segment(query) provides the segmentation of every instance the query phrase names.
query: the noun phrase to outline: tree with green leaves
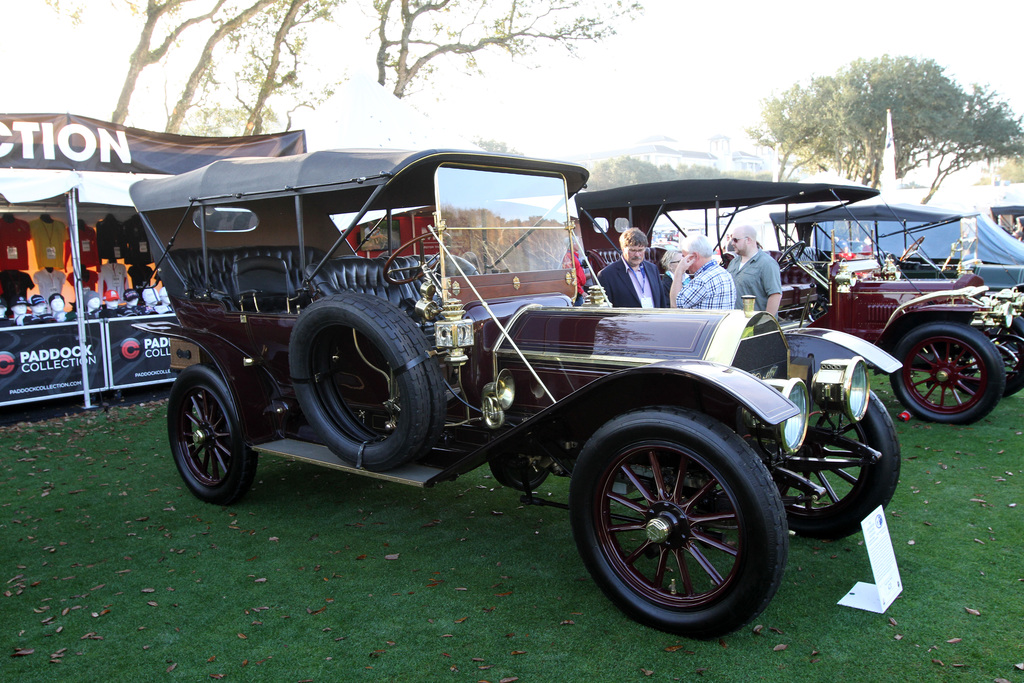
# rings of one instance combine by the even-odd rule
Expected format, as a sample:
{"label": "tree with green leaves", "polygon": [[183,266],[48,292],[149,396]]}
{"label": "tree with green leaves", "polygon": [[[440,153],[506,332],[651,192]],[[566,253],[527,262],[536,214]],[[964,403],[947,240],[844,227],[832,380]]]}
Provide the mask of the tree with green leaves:
{"label": "tree with green leaves", "polygon": [[886,130],[886,110],[891,110],[895,129],[896,175],[900,178],[917,169],[928,169],[934,176],[924,202],[929,200],[948,176],[980,160],[1019,155],[1024,148],[1024,130],[1021,119],[994,92],[977,84],[966,90],[947,76],[943,67],[933,60],[886,56],[853,61],[833,76],[814,77],[807,86],[795,85],[780,96],[764,101],[760,124],[747,131],[762,145],[779,145],[784,178],[798,171],[832,171],[873,188],[880,185]]}

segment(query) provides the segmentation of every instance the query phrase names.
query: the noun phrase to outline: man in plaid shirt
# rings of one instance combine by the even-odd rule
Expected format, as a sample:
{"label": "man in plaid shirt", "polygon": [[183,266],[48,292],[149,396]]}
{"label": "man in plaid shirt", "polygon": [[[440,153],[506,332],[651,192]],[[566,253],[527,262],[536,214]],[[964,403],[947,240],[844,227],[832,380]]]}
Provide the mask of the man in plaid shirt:
{"label": "man in plaid shirt", "polygon": [[732,276],[714,260],[714,250],[709,240],[703,235],[698,234],[685,238],[681,251],[682,259],[678,265],[674,276],[670,297],[673,306],[677,308],[704,309],[734,309],[736,301],[736,289]]}

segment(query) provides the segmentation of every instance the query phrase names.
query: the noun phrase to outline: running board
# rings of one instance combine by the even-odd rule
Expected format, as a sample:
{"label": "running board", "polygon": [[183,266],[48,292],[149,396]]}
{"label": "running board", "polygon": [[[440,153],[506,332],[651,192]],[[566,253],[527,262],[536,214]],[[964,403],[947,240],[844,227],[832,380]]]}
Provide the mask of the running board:
{"label": "running board", "polygon": [[339,470],[349,473],[422,488],[432,485],[432,479],[444,470],[438,468],[430,467],[414,463],[403,465],[384,472],[378,472],[360,469],[344,463],[325,446],[319,444],[290,439],[283,439],[256,445],[252,449],[262,454],[278,456],[297,461],[308,463]]}

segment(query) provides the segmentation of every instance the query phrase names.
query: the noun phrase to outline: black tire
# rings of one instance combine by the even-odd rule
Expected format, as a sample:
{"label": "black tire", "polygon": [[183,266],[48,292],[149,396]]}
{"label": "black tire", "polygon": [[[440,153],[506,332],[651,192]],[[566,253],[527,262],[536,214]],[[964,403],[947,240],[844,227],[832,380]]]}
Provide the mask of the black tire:
{"label": "black tire", "polygon": [[550,471],[546,469],[536,469],[524,455],[502,455],[488,461],[489,469],[496,480],[504,486],[525,492],[534,491],[546,480]]}
{"label": "black tire", "polygon": [[193,365],[181,372],[171,388],[168,405],[168,429],[171,451],[180,474],[189,490],[199,499],[209,503],[228,505],[240,499],[251,487],[257,469],[257,456],[244,442],[236,405],[226,384],[216,369],[206,365]]}
{"label": "black tire", "polygon": [[896,344],[893,354],[904,366],[889,376],[895,397],[914,415],[925,420],[939,423],[970,424],[983,418],[997,405],[1005,390],[1006,378],[1003,360],[992,341],[981,332],[965,324],[937,320],[912,329]]}
{"label": "black tire", "polygon": [[[819,413],[817,421],[809,428],[804,447],[795,455],[782,463],[782,467],[803,476],[826,489],[826,494],[814,502],[804,495],[801,501],[796,500],[797,494],[808,493],[778,472],[774,473],[786,509],[789,528],[799,535],[816,538],[835,539],[847,536],[861,529],[860,524],[877,506],[887,506],[898,485],[901,463],[899,442],[891,417],[882,403],[873,392],[866,414],[861,422],[852,422],[844,416],[833,422]],[[856,450],[856,442],[881,452],[881,457],[874,464],[865,464]]]}
{"label": "black tire", "polygon": [[[682,409],[650,408],[620,415],[601,426],[586,443],[575,466],[570,484],[570,515],[574,537],[585,566],[607,597],[632,619],[648,626],[695,638],[711,638],[730,632],[749,622],[767,606],[780,585],[788,553],[788,533],[784,510],[777,490],[762,462],[741,438],[708,416]],[[684,468],[685,477],[675,476]]]}
{"label": "black tire", "polygon": [[1006,376],[1006,386],[1003,393],[1004,397],[1014,395],[1024,387],[1024,319],[1017,317],[1013,321],[1008,332],[996,332],[991,337],[1003,359]]}
{"label": "black tire", "polygon": [[347,463],[373,471],[385,471],[423,456],[432,448],[443,430],[445,415],[445,388],[438,360],[425,357],[428,342],[422,330],[393,304],[381,298],[357,293],[335,295],[313,303],[300,314],[289,343],[290,369],[297,399],[308,422],[332,452]]}

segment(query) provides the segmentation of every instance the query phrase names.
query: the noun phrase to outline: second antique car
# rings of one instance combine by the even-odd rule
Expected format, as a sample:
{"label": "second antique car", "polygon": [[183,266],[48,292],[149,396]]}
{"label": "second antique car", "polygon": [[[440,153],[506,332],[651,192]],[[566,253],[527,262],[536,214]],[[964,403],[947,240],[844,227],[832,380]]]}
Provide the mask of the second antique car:
{"label": "second antique car", "polygon": [[167,410],[171,452],[186,487],[201,500],[228,506],[249,491],[260,457],[281,456],[354,474],[428,489],[486,464],[501,483],[522,491],[525,504],[552,504],[534,493],[549,474],[570,478],[567,508],[579,555],[598,586],[627,615],[643,624],[692,637],[712,637],[737,629],[762,611],[779,587],[786,563],[790,530],[818,538],[854,533],[867,513],[891,500],[900,472],[899,446],[890,416],[870,392],[868,368],[898,368],[891,356],[854,337],[824,330],[783,331],[769,314],[626,309],[606,307],[600,288],[591,289],[586,306],[572,306],[577,287],[569,200],[587,181],[586,169],[569,163],[465,151],[338,150],[278,159],[227,160],[172,178],[140,181],[130,191],[158,253],[159,272],[173,302],[178,322],[145,326],[170,338],[175,379]]}
{"label": "second antique car", "polygon": [[[921,244],[916,237],[884,267],[872,257],[877,250],[870,232],[847,233],[840,247],[840,234],[835,245],[816,242],[815,216],[852,215],[863,200],[877,197],[878,191],[853,185],[713,179],[667,181],[582,193],[577,196],[587,253],[602,256],[597,249],[611,224],[634,225],[649,233],[662,217],[682,232],[691,224],[721,244],[733,225],[756,220],[736,217],[754,213],[766,223],[765,238],[781,248],[774,252],[782,271],[783,295],[779,313],[785,324],[852,334],[891,353],[903,366],[888,377],[897,400],[915,416],[934,422],[968,424],[988,415],[1002,397],[1018,391],[1024,384],[1024,321],[1019,317],[1024,306],[1024,295],[1009,290],[990,292],[978,275],[962,272],[957,280],[902,278],[897,263],[910,258]],[[681,222],[686,212],[698,212],[702,220]]]}
{"label": "second antique car", "polygon": [[[784,242],[787,238],[794,252],[810,256],[794,258],[793,265],[816,280],[823,305],[810,326],[845,331],[884,347],[903,363],[901,371],[891,376],[891,386],[898,400],[915,415],[934,422],[968,424],[983,418],[1005,397],[1024,389],[1024,295],[1015,289],[989,287],[1020,266],[982,262],[980,256],[996,260],[1003,240],[1016,248],[1019,244],[982,216],[915,207],[878,205],[814,206],[770,215]],[[918,227],[905,230],[891,228],[897,216],[919,221]],[[923,248],[930,244],[934,258],[929,257]],[[920,278],[927,265],[934,271]],[[948,229],[943,233],[936,230],[944,224]]]}

